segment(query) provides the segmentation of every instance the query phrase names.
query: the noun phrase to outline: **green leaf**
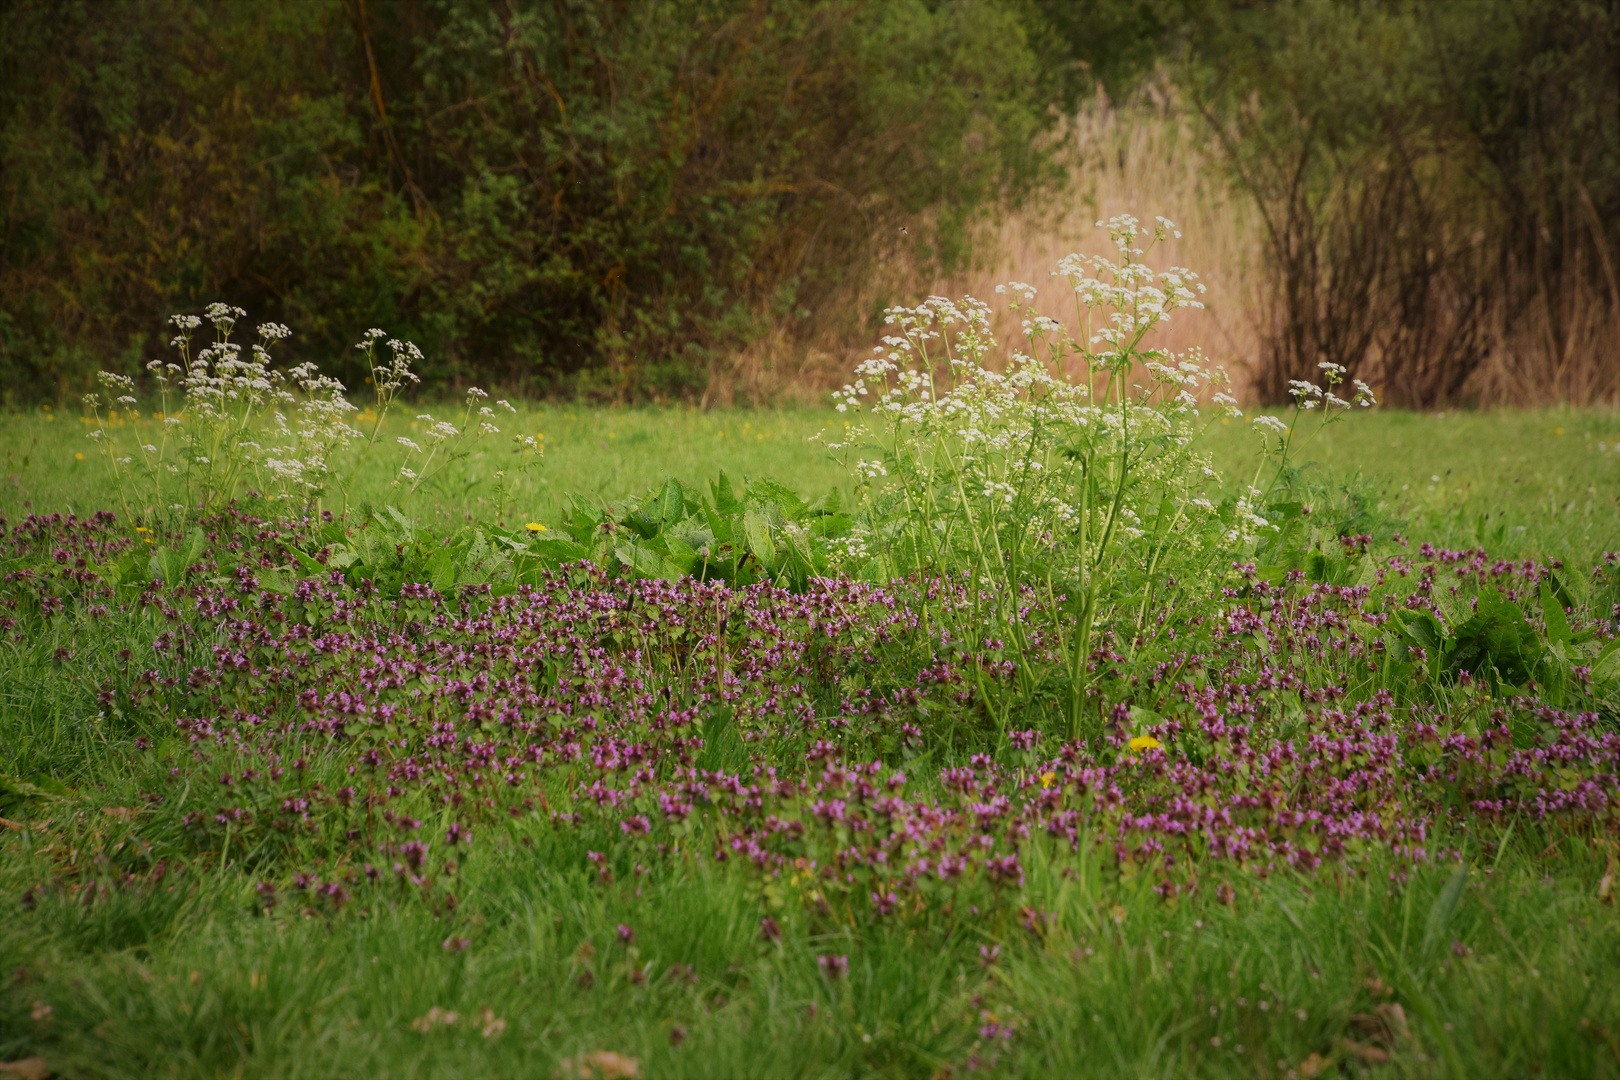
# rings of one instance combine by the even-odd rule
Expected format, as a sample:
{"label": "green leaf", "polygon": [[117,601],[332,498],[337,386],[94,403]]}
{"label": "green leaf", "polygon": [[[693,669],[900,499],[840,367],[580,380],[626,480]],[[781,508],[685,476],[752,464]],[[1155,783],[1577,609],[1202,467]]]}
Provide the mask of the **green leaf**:
{"label": "green leaf", "polygon": [[697,572],[702,562],[702,558],[694,547],[681,537],[665,533],[663,539],[666,547],[668,560],[685,574],[692,574]]}
{"label": "green leaf", "polygon": [[206,549],[206,539],[200,527],[193,530],[182,555],[183,561],[182,570],[187,569],[198,562]]}
{"label": "green leaf", "polygon": [[529,554],[552,566],[560,565],[565,562],[576,562],[587,557],[589,553],[587,548],[573,541],[560,537],[554,537],[531,542],[529,546]]}
{"label": "green leaf", "polygon": [[661,493],[659,510],[661,520],[666,527],[685,518],[685,502],[683,489],[675,478],[668,477]]}
{"label": "green leaf", "polygon": [[683,575],[680,568],[651,549],[641,546],[621,545],[615,548],[614,554],[625,567],[638,576],[658,578],[673,581],[679,580]]}
{"label": "green leaf", "polygon": [[1609,642],[1597,656],[1592,665],[1592,678],[1601,683],[1605,683],[1613,679],[1620,678],[1620,638],[1615,638]]}
{"label": "green leaf", "polygon": [[748,482],[747,497],[752,501],[774,505],[785,520],[798,521],[806,513],[806,505],[796,492],[776,481],[765,477]]}
{"label": "green leaf", "polygon": [[[386,509],[390,519],[397,527],[399,532],[407,542],[414,538],[417,523],[403,515],[401,511],[389,504]],[[382,520],[380,514],[377,519]]]}
{"label": "green leaf", "polygon": [[775,546],[765,520],[757,511],[750,509],[744,517],[744,538],[747,550],[752,554],[769,570],[775,566]]}
{"label": "green leaf", "polygon": [[811,504],[807,509],[808,514],[826,517],[839,516],[843,510],[843,498],[840,489],[835,487],[830,492]]}
{"label": "green leaf", "polygon": [[1548,583],[1544,581],[1541,586],[1540,600],[1547,633],[1548,640],[1553,643],[1567,643],[1573,640],[1573,635],[1562,603]]}
{"label": "green leaf", "polygon": [[1442,940],[1446,927],[1459,904],[1467,881],[1468,865],[1462,862],[1458,867],[1431,906],[1427,919],[1425,933],[1420,952],[1426,960]]}
{"label": "green leaf", "polygon": [[447,548],[440,548],[435,553],[429,564],[428,572],[429,583],[437,593],[446,594],[453,589],[456,582],[457,569],[452,551]]}
{"label": "green leaf", "polygon": [[1398,613],[1400,621],[1396,626],[1396,632],[1406,639],[1409,644],[1414,644],[1432,652],[1441,649],[1444,641],[1444,636],[1439,624],[1429,612],[1421,610],[1402,609]]}
{"label": "green leaf", "polygon": [[1518,606],[1506,600],[1493,588],[1481,593],[1476,613],[1456,630],[1456,645],[1447,661],[1447,669],[1454,673],[1466,670],[1475,675],[1488,675],[1492,667],[1502,680],[1511,685],[1522,686],[1531,679],[1544,650],[1539,637]]}
{"label": "green leaf", "polygon": [[316,559],[296,548],[292,548],[292,553],[306,576],[314,576],[322,573],[326,570]]}
{"label": "green leaf", "polygon": [[712,483],[711,488],[713,494],[715,509],[720,515],[730,517],[740,508],[740,503],[736,496],[725,472],[721,471],[716,481]]}

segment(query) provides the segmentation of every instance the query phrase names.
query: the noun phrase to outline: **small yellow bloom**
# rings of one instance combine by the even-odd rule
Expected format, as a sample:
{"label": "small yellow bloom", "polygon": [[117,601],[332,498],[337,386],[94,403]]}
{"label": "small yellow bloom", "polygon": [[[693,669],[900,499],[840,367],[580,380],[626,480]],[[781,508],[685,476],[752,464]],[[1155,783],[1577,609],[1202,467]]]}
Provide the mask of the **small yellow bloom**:
{"label": "small yellow bloom", "polygon": [[1144,735],[1133,737],[1128,744],[1131,751],[1135,752],[1139,752],[1150,749],[1156,749],[1161,747],[1160,741],[1153,737]]}
{"label": "small yellow bloom", "polygon": [[85,455],[81,452],[75,452],[75,460],[80,461],[85,460]]}
{"label": "small yellow bloom", "polygon": [[150,531],[145,527],[136,527],[135,530],[138,533],[144,533]]}
{"label": "small yellow bloom", "polygon": [[1049,771],[1041,774],[1039,778],[1043,789],[1049,788],[1052,783],[1055,779],[1055,773]]}
{"label": "small yellow bloom", "polygon": [[1561,436],[1566,433],[1564,427],[1558,427],[1553,429],[1552,434],[1556,436]]}
{"label": "small yellow bloom", "polygon": [[537,533],[547,531],[547,526],[541,523],[535,522],[528,522],[525,527],[530,533]]}

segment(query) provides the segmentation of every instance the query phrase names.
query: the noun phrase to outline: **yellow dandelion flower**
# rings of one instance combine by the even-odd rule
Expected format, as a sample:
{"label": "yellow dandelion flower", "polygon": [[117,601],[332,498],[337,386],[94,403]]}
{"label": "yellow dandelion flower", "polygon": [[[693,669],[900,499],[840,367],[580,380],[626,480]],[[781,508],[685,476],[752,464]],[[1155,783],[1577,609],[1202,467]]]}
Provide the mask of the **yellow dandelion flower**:
{"label": "yellow dandelion flower", "polygon": [[75,460],[80,461],[85,460],[85,455],[81,452],[75,452]]}
{"label": "yellow dandelion flower", "polygon": [[1129,742],[1129,747],[1132,752],[1139,752],[1147,750],[1160,748],[1161,744],[1154,736],[1134,736]]}
{"label": "yellow dandelion flower", "polygon": [[535,522],[528,522],[525,527],[530,533],[538,533],[548,531],[547,526],[541,523]]}
{"label": "yellow dandelion flower", "polygon": [[1055,779],[1055,773],[1050,771],[1040,774],[1039,778],[1043,789],[1049,788]]}

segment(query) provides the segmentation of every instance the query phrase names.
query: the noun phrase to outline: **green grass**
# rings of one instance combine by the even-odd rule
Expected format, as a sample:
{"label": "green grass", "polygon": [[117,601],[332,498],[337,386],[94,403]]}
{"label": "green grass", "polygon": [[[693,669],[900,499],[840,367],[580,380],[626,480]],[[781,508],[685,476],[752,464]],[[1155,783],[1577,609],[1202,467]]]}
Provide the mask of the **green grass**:
{"label": "green grass", "polygon": [[[1583,561],[1620,544],[1620,417],[1609,411],[1575,410],[1425,414],[1376,409],[1330,427],[1304,449],[1310,476],[1329,487],[1360,481],[1388,514],[1405,521],[1408,536],[1451,545],[1482,545],[1501,557],[1550,555]],[[545,463],[516,492],[511,513],[550,519],[569,493],[612,499],[639,495],[668,476],[703,482],[723,469],[734,477],[765,475],[812,496],[848,482],[845,474],[810,436],[840,430],[845,418],[830,410],[733,411],[657,410],[591,410],[525,406],[504,433],[545,434]],[[77,416],[36,412],[13,414],[0,425],[0,449],[6,474],[0,484],[0,512],[15,517],[27,509],[90,511],[116,506],[117,498]],[[494,439],[446,473],[443,482],[419,494],[412,512],[449,517],[490,513],[488,477],[503,461]],[[414,421],[391,422],[374,458],[358,468],[353,498],[381,504],[399,496],[387,486],[398,463],[391,438],[421,428]],[[1254,468],[1253,439],[1241,421],[1212,427],[1206,445],[1230,484],[1249,479]]]}
{"label": "green grass", "polygon": [[[0,1061],[40,1053],[58,1076],[545,1077],[581,1053],[606,1049],[639,1058],[643,1076],[943,1076],[982,1066],[995,1075],[1226,1076],[1620,1076],[1620,916],[1600,893],[1610,838],[1543,835],[1522,824],[1500,850],[1462,838],[1465,874],[1445,864],[1396,882],[1387,873],[1341,879],[1330,871],[1253,882],[1225,904],[1210,890],[1165,903],[1143,878],[1105,882],[1032,858],[1026,902],[1051,917],[1044,929],[1026,930],[1015,913],[950,912],[923,931],[866,924],[829,934],[783,910],[780,944],[760,939],[760,891],[738,876],[664,864],[636,883],[603,890],[585,872],[578,843],[534,825],[529,844],[509,843],[470,861],[454,886],[471,918],[451,925],[421,903],[375,906],[366,917],[305,917],[286,905],[259,915],[252,877],[229,867],[164,887],[99,895],[93,871],[68,890],[34,890],[64,865],[130,840],[106,809],[130,805],[142,788],[139,771],[95,714],[88,682],[43,654],[7,658],[0,713],[7,769],[25,758],[76,786],[50,835],[8,824],[0,846],[0,978]],[[1567,411],[1430,416],[1378,411],[1330,429],[1306,451],[1324,499],[1361,499],[1375,519],[1417,541],[1588,563],[1620,543],[1620,425],[1613,413]],[[637,494],[667,476],[770,475],[812,496],[845,480],[808,436],[843,423],[834,412],[590,411],[525,408],[519,427],[546,435],[546,460],[511,514],[549,519],[566,491],[607,499]],[[76,418],[12,415],[0,427],[0,513],[91,511],[117,506]],[[411,512],[447,520],[488,515],[489,455],[473,457]],[[1210,449],[1233,482],[1245,477],[1249,434],[1235,424],[1213,428]],[[1381,1061],[1366,1032],[1398,1001],[1411,1036],[1384,1038],[1391,1056]],[[355,498],[385,502],[391,465],[377,460],[360,472]],[[436,1006],[460,1014],[458,1024],[420,1035],[410,1024]],[[830,980],[815,963],[819,954],[848,954],[849,976]],[[503,1033],[484,1037],[482,1009],[506,1022]],[[468,947],[445,948],[446,936],[469,928]],[[1013,1040],[982,1033],[992,1023],[1016,1027]],[[614,934],[619,922],[635,923],[630,946]],[[1003,950],[988,965],[980,946]]]}
{"label": "green grass", "polygon": [[[481,915],[464,952],[445,950],[445,925],[420,908],[381,909],[365,920],[251,916],[252,883],[232,873],[183,894],[123,898],[121,910],[56,896],[0,931],[0,943],[18,965],[0,998],[0,1047],[44,1053],[64,1076],[497,1077],[550,1076],[561,1060],[604,1048],[639,1058],[648,1076],[929,1076],[977,1056],[1001,1076],[1287,1076],[1324,1050],[1354,1075],[1364,1062],[1353,1047],[1380,1005],[1400,1001],[1409,1030],[1380,1076],[1619,1076],[1611,1030],[1620,1025],[1620,920],[1596,896],[1603,863],[1588,847],[1565,841],[1555,877],[1526,846],[1500,861],[1478,859],[1454,905],[1444,897],[1455,870],[1429,871],[1397,891],[1387,881],[1283,878],[1255,885],[1226,906],[1209,897],[1168,907],[1147,888],[1094,888],[1037,872],[1027,900],[1052,914],[1054,928],[1038,938],[1017,927],[958,918],[921,947],[910,932],[871,927],[831,937],[803,935],[785,914],[782,947],[759,940],[756,898],[732,879],[685,875],[647,881],[651,902],[633,908],[542,856],[508,852],[459,886]],[[460,1024],[419,1035],[410,1023],[435,1007],[458,1013]],[[849,976],[829,981],[814,962],[821,951],[851,955]],[[1018,1037],[1001,1045],[979,1033],[987,1023],[1016,1024]],[[29,867],[10,859],[6,894],[16,897]],[[612,928],[624,918],[636,921],[634,945],[621,945]],[[498,1038],[481,1035],[483,1009],[507,1023]],[[986,968],[977,946],[1000,942],[1000,960]]]}

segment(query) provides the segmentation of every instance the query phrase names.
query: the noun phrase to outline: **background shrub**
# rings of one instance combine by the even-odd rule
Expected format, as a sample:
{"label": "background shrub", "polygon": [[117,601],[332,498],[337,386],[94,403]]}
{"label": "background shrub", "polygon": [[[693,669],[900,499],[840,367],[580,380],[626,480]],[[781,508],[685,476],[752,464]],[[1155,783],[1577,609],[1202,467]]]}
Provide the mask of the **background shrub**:
{"label": "background shrub", "polygon": [[1611,5],[1505,0],[1452,4],[1305,0],[1284,3],[1188,5],[1180,43],[1181,76],[1220,140],[1237,183],[1253,197],[1262,219],[1269,286],[1255,389],[1265,402],[1285,401],[1288,383],[1334,361],[1380,385],[1392,403],[1425,408],[1461,401],[1610,400],[1620,391],[1616,319],[1620,309],[1614,257],[1620,238],[1620,10]]}
{"label": "background shrub", "polygon": [[[161,346],[151,336],[167,314],[228,296],[261,316],[301,327],[289,355],[339,356],[356,327],[379,324],[423,342],[438,380],[484,379],[541,391],[571,384],[598,396],[683,395],[701,387],[714,354],[746,343],[772,320],[802,321],[911,227],[914,257],[947,267],[960,257],[975,208],[1033,177],[1034,61],[1012,8],[976,3],[720,0],[686,3],[290,2],[190,5],[134,1],[117,4],[16,3],[1,18],[5,65],[0,147],[5,226],[0,262],[0,370],[13,396],[69,392],[119,353],[128,369]],[[914,217],[932,207],[926,233]]]}
{"label": "background shrub", "polygon": [[835,386],[889,304],[985,290],[965,270],[1033,281],[1105,216],[1163,212],[1220,242],[1219,335],[1241,391],[1280,404],[1289,381],[1330,361],[1373,383],[1392,405],[1620,400],[1620,15],[1612,4],[1551,0],[893,0],[515,0],[495,6],[459,0],[275,0],[259,4],[16,2],[0,12],[0,373],[11,401],[77,395],[100,367],[129,370],[158,354],[161,319],[223,298],[299,330],[287,358],[315,360],[353,386],[361,374],[344,343],[373,324],[422,344],[429,393],[455,393],[471,382],[600,400],[726,400],[739,384],[753,400]]}

